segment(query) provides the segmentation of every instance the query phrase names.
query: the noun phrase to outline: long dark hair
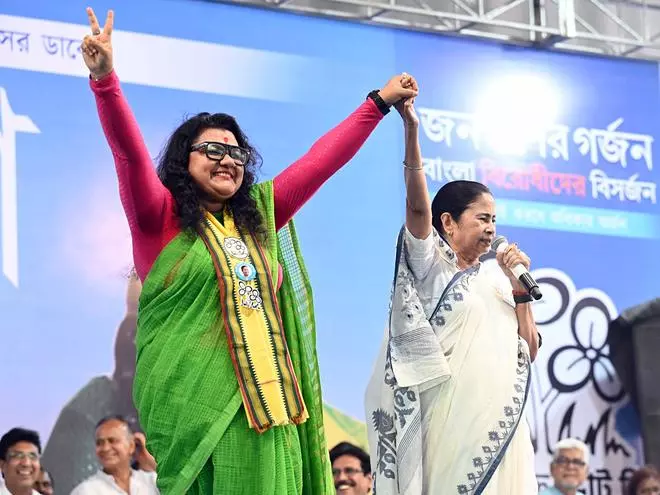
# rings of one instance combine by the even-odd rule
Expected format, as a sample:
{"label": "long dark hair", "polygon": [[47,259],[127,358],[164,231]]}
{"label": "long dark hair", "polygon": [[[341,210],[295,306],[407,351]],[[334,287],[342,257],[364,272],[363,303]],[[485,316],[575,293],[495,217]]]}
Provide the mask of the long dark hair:
{"label": "long dark hair", "polygon": [[449,213],[454,221],[458,222],[463,212],[483,194],[492,194],[488,187],[478,182],[462,180],[447,182],[436,194],[432,202],[432,222],[433,226],[443,237],[445,233],[442,224],[441,215],[444,213]]}
{"label": "long dark hair", "polygon": [[200,199],[202,193],[188,170],[190,148],[199,135],[208,128],[224,129],[233,133],[239,146],[250,151],[250,157],[245,165],[242,184],[233,196],[224,205],[232,215],[236,226],[239,230],[262,236],[265,232],[262,216],[255,201],[250,195],[250,188],[256,181],[256,174],[263,160],[256,149],[252,147],[234,117],[223,113],[211,114],[204,111],[187,120],[174,131],[159,158],[158,174],[162,182],[171,192],[175,201],[181,229],[196,232],[202,227],[203,211]]}

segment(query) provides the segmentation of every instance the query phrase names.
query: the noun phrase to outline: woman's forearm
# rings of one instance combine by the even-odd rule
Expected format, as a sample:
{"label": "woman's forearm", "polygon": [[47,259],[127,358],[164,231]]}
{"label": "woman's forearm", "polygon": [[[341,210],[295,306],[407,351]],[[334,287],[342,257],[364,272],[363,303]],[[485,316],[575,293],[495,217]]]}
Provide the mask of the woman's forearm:
{"label": "woman's forearm", "polygon": [[406,225],[413,236],[419,239],[426,239],[431,231],[431,204],[424,169],[423,171],[418,125],[405,125],[405,148],[404,173],[406,188]]}
{"label": "woman's forearm", "polygon": [[320,138],[307,153],[279,174],[274,180],[274,194],[276,225],[277,230],[283,227],[293,216],[334,173],[351,160],[382,119],[383,115],[374,102],[369,99],[337,126]]}
{"label": "woman's forearm", "polygon": [[520,336],[528,343],[531,361],[534,361],[538,352],[539,344],[539,339],[535,321],[530,303],[517,304],[515,310],[518,322],[518,331]]}
{"label": "woman's forearm", "polygon": [[162,228],[169,192],[159,179],[133,113],[121,90],[119,80],[113,71],[101,80],[90,80],[90,84],[95,96],[100,121],[114,158],[119,182],[120,197],[132,231],[155,232]]}

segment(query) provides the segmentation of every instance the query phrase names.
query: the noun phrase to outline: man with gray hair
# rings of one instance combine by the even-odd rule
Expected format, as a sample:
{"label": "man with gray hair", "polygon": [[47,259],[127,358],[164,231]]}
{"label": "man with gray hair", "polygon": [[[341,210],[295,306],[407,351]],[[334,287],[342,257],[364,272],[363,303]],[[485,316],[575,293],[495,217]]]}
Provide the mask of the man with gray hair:
{"label": "man with gray hair", "polygon": [[[156,480],[156,473],[132,469],[131,462],[137,446],[135,438],[126,419],[118,415],[105,417],[99,422],[96,429],[96,454],[102,467],[98,472],[81,483],[72,491],[70,495],[159,495]],[[144,448],[141,441],[140,446]]]}
{"label": "man with gray hair", "polygon": [[585,481],[588,473],[589,451],[587,445],[578,439],[568,438],[558,442],[554,448],[553,460],[550,466],[551,474],[555,485],[542,490],[538,495],[576,495],[578,489]]}

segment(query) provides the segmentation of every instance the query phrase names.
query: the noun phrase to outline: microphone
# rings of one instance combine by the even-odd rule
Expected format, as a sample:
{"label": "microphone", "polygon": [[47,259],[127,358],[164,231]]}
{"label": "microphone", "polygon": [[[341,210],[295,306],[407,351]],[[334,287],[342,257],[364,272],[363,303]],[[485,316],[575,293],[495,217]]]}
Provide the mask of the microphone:
{"label": "microphone", "polygon": [[[522,264],[518,263],[510,269],[534,300],[538,300],[542,298],[542,294],[536,282],[526,268]],[[497,236],[491,246],[491,250],[497,253],[505,250],[510,245],[504,236]]]}

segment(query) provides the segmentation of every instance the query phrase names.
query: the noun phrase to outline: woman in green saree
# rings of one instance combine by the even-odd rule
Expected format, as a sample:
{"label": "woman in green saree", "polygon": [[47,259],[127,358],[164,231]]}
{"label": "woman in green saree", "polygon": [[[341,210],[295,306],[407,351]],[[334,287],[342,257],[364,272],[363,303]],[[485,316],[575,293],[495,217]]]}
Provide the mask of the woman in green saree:
{"label": "woman in green saree", "polygon": [[379,91],[373,91],[361,106],[272,181],[255,184],[255,174],[260,158],[233,117],[221,113],[197,115],[182,124],[170,137],[156,174],[132,112],[124,98],[112,64],[112,11],[101,29],[92,10],[87,9],[92,33],[83,39],[82,50],[103,129],[115,160],[121,200],[131,229],[135,267],[143,285],[138,314],[137,353],[134,399],[150,450],[157,460],[159,489],[166,494],[194,493],[299,494],[320,495],[334,493],[322,423],[322,408],[311,292],[291,217],[331,175],[352,158],[393,103],[416,94],[408,87],[407,74],[395,76]]}

